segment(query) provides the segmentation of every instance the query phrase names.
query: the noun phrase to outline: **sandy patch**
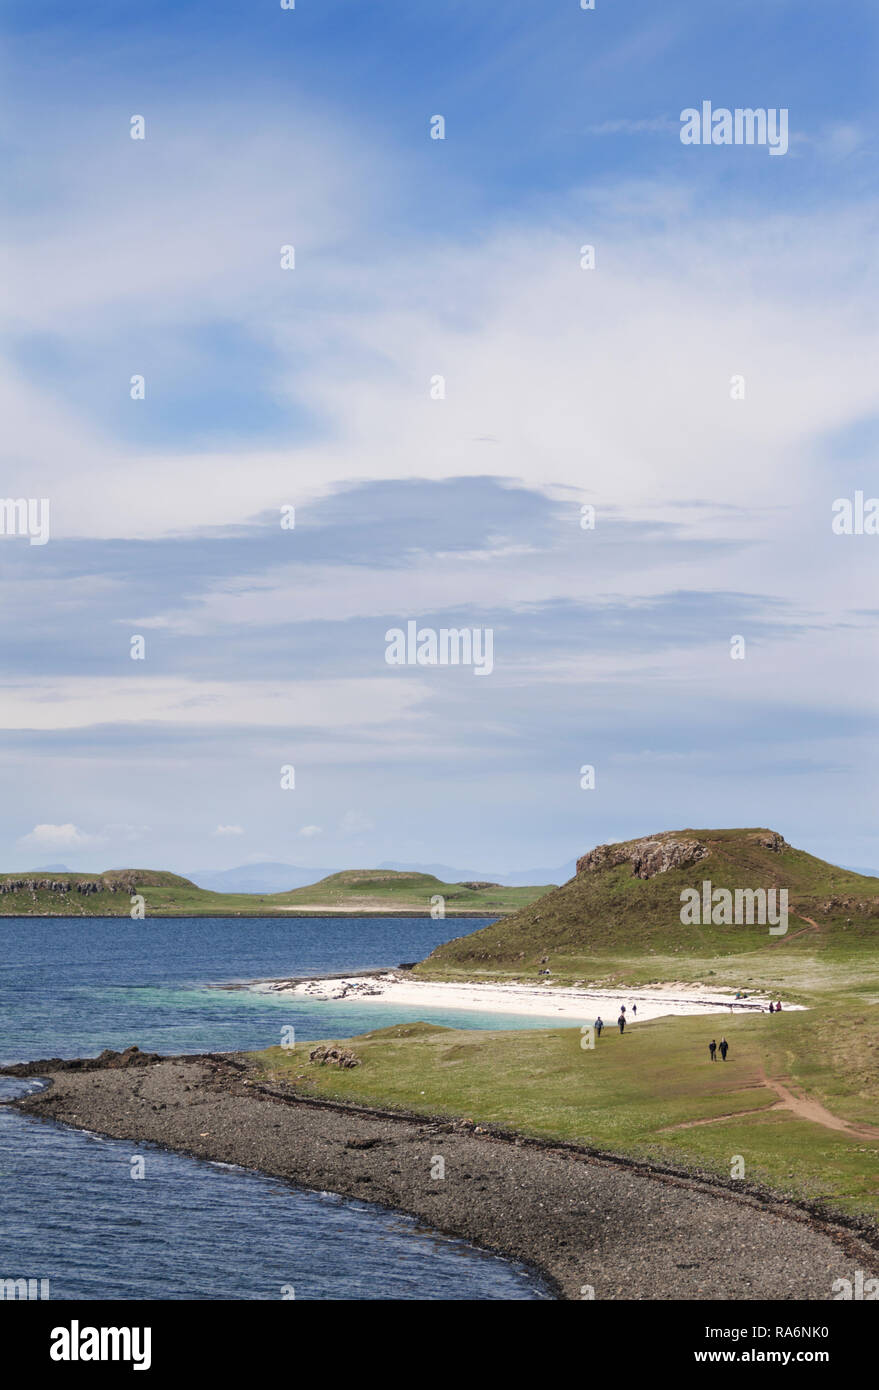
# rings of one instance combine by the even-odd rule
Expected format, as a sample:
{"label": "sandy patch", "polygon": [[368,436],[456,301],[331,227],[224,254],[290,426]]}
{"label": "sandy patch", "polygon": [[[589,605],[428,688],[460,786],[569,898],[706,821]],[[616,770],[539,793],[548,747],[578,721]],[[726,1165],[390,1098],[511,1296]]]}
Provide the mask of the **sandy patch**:
{"label": "sandy patch", "polygon": [[[600,1015],[607,1025],[615,1025],[623,1006],[628,1024],[670,1015],[721,1014],[740,1012],[760,1012],[768,1009],[769,996],[749,995],[748,999],[735,999],[734,991],[708,991],[700,985],[671,984],[626,990],[591,989],[545,984],[470,983],[423,981],[391,970],[368,976],[258,982],[250,987],[260,992],[272,992],[329,1001],[358,1000],[437,1010],[458,1010],[552,1018],[590,1024]],[[786,1004],[788,1010],[804,1007]]]}

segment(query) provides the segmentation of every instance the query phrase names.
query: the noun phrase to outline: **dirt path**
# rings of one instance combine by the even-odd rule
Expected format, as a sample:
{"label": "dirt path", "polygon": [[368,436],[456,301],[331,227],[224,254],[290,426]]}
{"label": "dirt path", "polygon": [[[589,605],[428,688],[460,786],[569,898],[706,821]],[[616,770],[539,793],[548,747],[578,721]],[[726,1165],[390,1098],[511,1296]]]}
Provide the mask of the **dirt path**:
{"label": "dirt path", "polygon": [[770,945],[777,946],[783,943],[787,943],[808,932],[813,931],[820,934],[821,929],[814,919],[808,917],[801,913],[791,910],[791,914],[808,923],[808,927],[799,930],[791,935],[786,934],[776,938]]}
{"label": "dirt path", "polygon": [[879,1127],[863,1124],[857,1124],[846,1121],[828,1111],[819,1101],[793,1092],[779,1080],[764,1076],[765,1084],[775,1091],[779,1098],[779,1104],[770,1108],[788,1110],[798,1117],[821,1125],[829,1129],[857,1137],[879,1140]]}
{"label": "dirt path", "polygon": [[731,1120],[736,1120],[745,1116],[765,1114],[785,1107],[780,1100],[768,1106],[760,1106],[733,1112],[726,1112],[722,1114],[661,1127],[657,1132],[663,1133],[716,1124]]}
{"label": "dirt path", "polygon": [[800,1118],[852,1137],[879,1140],[879,1127],[867,1124],[850,1122],[835,1115],[816,1100],[790,1089],[794,1083],[787,1078],[788,1085],[777,1079],[768,1077],[761,1067],[760,1076],[760,1086],[774,1091],[778,1098],[775,1104],[731,1112],[663,1127],[659,1132],[668,1132],[721,1123],[747,1116],[771,1113],[784,1110]]}

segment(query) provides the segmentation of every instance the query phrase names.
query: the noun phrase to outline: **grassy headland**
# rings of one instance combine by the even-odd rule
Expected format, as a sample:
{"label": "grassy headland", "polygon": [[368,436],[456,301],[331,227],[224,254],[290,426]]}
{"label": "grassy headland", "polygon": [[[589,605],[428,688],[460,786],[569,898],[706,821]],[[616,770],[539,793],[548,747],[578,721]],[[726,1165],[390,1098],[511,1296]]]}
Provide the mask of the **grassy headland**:
{"label": "grassy headland", "polygon": [[283,916],[310,915],[313,910],[351,914],[378,915],[389,912],[428,916],[433,898],[442,897],[446,915],[494,916],[513,912],[544,894],[547,886],[508,888],[483,882],[447,884],[431,875],[390,871],[354,870],[334,874],[308,886],[284,893],[266,894],[218,893],[202,889],[186,878],[163,871],[128,869],[93,874],[44,871],[0,874],[0,916],[40,915],[129,916],[133,893],[144,896],[146,916]]}
{"label": "grassy headland", "polygon": [[[347,1041],[361,1065],[345,1070],[309,1062],[309,1044],[258,1054],[263,1071],[311,1094],[469,1120],[686,1169],[708,1170],[729,1179],[736,1154],[744,1160],[744,1179],[844,1212],[879,1215],[879,883],[796,851],[770,830],[678,831],[593,851],[580,860],[575,878],[506,919],[441,946],[415,969],[424,978],[543,982],[549,997],[557,984],[628,988],[672,981],[768,992],[805,1005],[809,1011],[663,1018],[637,1024],[621,1036],[612,1025],[593,1048],[582,1048],[579,1028],[508,1032],[451,1030],[421,1023],[380,1030]],[[788,888],[790,909],[787,934],[770,935],[767,925],[681,924],[681,891],[708,881],[723,888]],[[731,1045],[728,1061],[709,1062],[708,1041],[724,1034]]]}
{"label": "grassy headland", "polygon": [[[625,964],[627,982],[700,978],[706,973],[736,983],[753,970],[742,958],[753,954],[755,978],[773,978],[775,958],[826,958],[837,962],[858,961],[879,949],[879,880],[839,868],[788,845],[778,833],[765,829],[682,830],[595,849],[578,861],[578,872],[571,880],[501,921],[441,945],[418,968],[419,974],[445,978],[532,975],[546,959],[556,980],[594,979]],[[789,897],[789,929],[785,935],[771,935],[766,924],[681,924],[681,890],[700,889],[707,879],[714,889],[786,889]]]}

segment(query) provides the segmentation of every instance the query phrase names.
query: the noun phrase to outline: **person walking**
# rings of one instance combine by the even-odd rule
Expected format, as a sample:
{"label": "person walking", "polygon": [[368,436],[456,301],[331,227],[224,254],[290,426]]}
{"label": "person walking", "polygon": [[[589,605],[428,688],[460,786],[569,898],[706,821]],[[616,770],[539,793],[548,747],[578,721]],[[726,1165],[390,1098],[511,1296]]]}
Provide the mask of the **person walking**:
{"label": "person walking", "polygon": [[623,1034],[625,1029],[626,1023],[625,1013],[622,1009],[619,1017],[618,1022],[619,1030],[620,1034]]}
{"label": "person walking", "polygon": [[604,1024],[600,1014],[596,1019],[593,1026],[597,1036],[600,1038]]}
{"label": "person walking", "polygon": [[725,1037],[722,1037],[720,1041],[719,1048],[723,1062],[726,1060],[729,1045]]}
{"label": "person walking", "polygon": [[716,1062],[716,1057],[717,1045],[716,1040],[712,1040],[709,1045],[710,1059],[712,1062]]}
{"label": "person walking", "polygon": [[775,1011],[774,1005],[772,1001],[770,1001],[769,1010],[770,1014],[774,1013]]}
{"label": "person walking", "polygon": [[632,1006],[632,1010],[633,1016],[637,1016],[637,1006],[638,1005],[634,1004]]}
{"label": "person walking", "polygon": [[777,1013],[782,1011],[782,1005],[780,999],[776,1001],[775,1012]]}

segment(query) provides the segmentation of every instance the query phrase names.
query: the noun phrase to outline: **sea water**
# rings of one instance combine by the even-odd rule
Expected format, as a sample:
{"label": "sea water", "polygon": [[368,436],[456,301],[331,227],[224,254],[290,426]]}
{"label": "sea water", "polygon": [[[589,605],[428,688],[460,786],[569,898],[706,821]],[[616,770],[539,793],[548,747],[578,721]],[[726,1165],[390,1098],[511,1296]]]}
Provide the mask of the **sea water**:
{"label": "sea water", "polygon": [[[535,1299],[548,1295],[528,1270],[426,1230],[412,1218],[337,1196],[307,1192],[259,1174],[69,1129],[0,1105],[0,1278],[48,1279],[51,1299]],[[383,968],[422,957],[461,926],[422,918],[173,919],[85,918],[0,918],[0,1062],[87,1055],[136,1043],[141,1049],[169,1053],[253,1049],[274,1045],[291,1024],[303,1040],[342,1036],[417,1018],[469,1028],[539,1026],[540,1020],[346,1001],[340,1004],[215,987],[245,980]],[[35,1089],[41,1082],[0,1078],[0,1100]],[[147,1178],[132,1179],[132,1158],[148,1153]]]}

